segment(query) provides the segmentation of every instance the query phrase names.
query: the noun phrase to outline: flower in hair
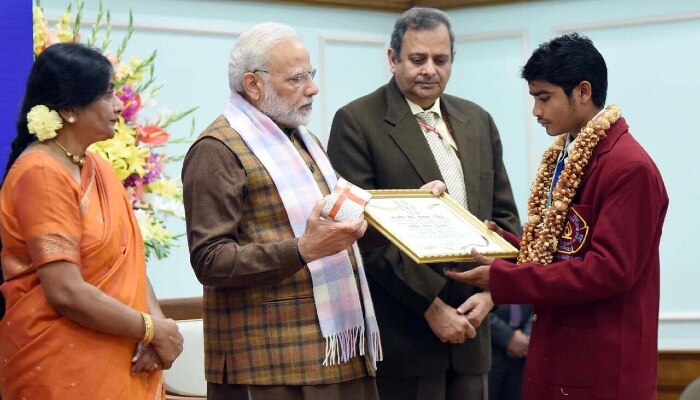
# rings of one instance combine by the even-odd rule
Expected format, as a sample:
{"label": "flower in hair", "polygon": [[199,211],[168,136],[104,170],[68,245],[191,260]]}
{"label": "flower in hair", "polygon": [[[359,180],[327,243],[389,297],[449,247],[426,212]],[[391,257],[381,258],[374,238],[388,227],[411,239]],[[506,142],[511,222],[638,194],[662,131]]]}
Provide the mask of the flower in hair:
{"label": "flower in hair", "polygon": [[[127,57],[126,49],[134,27],[130,18],[124,38],[115,53],[104,53],[113,67],[114,89],[117,97],[124,103],[120,118],[114,127],[115,138],[91,144],[88,150],[95,153],[108,162],[116,172],[126,190],[129,201],[135,211],[145,245],[146,257],[150,260],[161,259],[167,256],[170,249],[180,244],[178,238],[165,224],[172,217],[184,219],[181,182],[168,178],[164,167],[179,157],[167,156],[163,147],[185,139],[171,140],[167,127],[193,113],[196,107],[181,112],[145,110],[154,118],[148,119],[139,111],[155,104],[153,99],[162,85],[155,85],[154,66],[156,51],[144,58]],[[112,29],[108,11],[100,8],[93,20],[98,21],[87,38],[82,41],[79,33],[83,14],[84,1],[67,0],[68,6],[54,27],[49,27],[39,0],[33,10],[33,30],[34,52],[37,56],[54,43],[81,42],[90,47],[105,49],[110,48]],[[61,121],[50,108],[44,108],[28,116],[28,129],[42,141],[56,135],[61,126],[69,121]],[[106,19],[106,24],[98,23]]]}
{"label": "flower in hair", "polygon": [[27,125],[29,133],[36,135],[39,141],[44,141],[56,137],[57,135],[56,131],[62,127],[62,120],[57,112],[43,105],[36,105],[31,109],[27,115],[28,124]]}

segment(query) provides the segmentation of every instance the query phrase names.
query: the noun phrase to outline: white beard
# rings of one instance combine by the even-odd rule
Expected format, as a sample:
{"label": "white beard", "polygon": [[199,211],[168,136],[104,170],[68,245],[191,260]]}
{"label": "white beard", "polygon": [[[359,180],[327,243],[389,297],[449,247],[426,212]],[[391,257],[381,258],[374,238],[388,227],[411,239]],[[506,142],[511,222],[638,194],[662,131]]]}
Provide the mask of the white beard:
{"label": "white beard", "polygon": [[301,111],[301,107],[312,103],[312,99],[310,98],[302,104],[295,106],[290,105],[287,101],[276,93],[269,84],[265,84],[264,99],[260,106],[260,111],[269,117],[278,124],[289,127],[295,127],[307,125],[309,123],[311,115],[311,111]]}

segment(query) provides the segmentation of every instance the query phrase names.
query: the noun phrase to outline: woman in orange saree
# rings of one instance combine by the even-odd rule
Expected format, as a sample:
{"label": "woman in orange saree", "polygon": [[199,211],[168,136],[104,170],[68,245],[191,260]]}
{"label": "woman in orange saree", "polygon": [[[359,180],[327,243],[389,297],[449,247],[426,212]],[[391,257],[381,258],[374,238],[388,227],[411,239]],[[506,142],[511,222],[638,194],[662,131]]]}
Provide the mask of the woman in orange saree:
{"label": "woman in orange saree", "polygon": [[40,399],[164,399],[161,369],[169,367],[182,348],[182,339],[174,321],[165,318],[160,310],[145,272],[145,253],[138,225],[122,185],[111,166],[100,157],[84,151],[92,142],[113,138],[115,121],[122,107],[113,92],[111,63],[99,52],[77,44],[57,44],[46,49],[37,59],[30,75],[9,169],[0,190],[0,233],[2,241],[2,269],[5,281],[0,288],[6,301],[6,313],[0,324],[0,390],[3,400]]}

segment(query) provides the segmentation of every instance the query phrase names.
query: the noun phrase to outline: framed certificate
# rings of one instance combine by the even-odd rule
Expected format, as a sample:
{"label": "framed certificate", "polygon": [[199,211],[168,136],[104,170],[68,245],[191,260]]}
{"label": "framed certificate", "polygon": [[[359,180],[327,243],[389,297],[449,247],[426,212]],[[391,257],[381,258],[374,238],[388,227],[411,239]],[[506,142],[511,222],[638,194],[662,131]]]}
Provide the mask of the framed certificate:
{"label": "framed certificate", "polygon": [[365,217],[368,222],[416,262],[423,263],[466,261],[473,260],[470,249],[474,248],[482,254],[492,257],[505,258],[517,258],[518,250],[496,233],[488,229],[483,222],[479,220],[460,205],[448,194],[434,196],[430,190],[368,190],[373,195],[365,209]]}

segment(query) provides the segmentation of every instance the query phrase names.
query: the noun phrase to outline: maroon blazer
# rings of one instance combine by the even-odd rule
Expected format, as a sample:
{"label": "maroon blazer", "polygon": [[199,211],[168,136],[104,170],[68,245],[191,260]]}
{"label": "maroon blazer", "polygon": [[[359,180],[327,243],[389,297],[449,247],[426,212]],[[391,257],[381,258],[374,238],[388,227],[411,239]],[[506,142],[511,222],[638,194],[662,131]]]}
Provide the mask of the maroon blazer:
{"label": "maroon blazer", "polygon": [[503,260],[495,260],[490,271],[491,292],[495,303],[529,303],[534,305],[533,325],[522,390],[524,400],[568,399],[656,400],[657,366],[657,339],[659,304],[659,243],[668,203],[668,197],[659,171],[649,156],[630,134],[625,120],[621,118],[609,130],[606,138],[595,148],[586,173],[568,215],[566,228],[560,240],[554,262],[547,266],[529,263],[517,266]]}

